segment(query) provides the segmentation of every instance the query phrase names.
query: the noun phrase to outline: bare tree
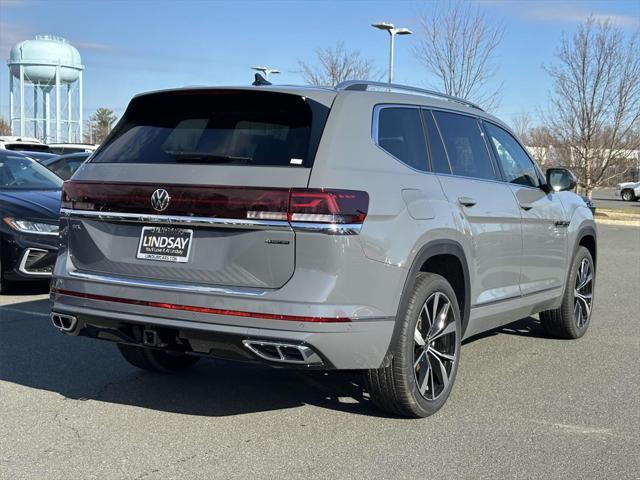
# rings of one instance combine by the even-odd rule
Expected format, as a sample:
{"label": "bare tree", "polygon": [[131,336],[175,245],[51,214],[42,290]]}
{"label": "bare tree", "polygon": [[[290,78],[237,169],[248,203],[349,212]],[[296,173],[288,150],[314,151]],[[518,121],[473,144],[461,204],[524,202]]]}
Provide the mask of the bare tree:
{"label": "bare tree", "polygon": [[554,148],[563,154],[562,163],[574,170],[579,177],[579,185],[589,197],[593,189],[606,183],[619,171],[622,164],[628,164],[630,170],[636,164],[631,159],[634,150],[640,148],[640,58],[637,32],[626,39],[621,30],[609,21],[596,21],[592,18],[581,25],[571,38],[564,37],[556,56],[557,62],[545,68],[554,82],[550,108],[544,121],[553,138]]}
{"label": "bare tree", "polygon": [[477,102],[489,108],[495,108],[500,100],[501,85],[496,88],[490,88],[490,82],[497,72],[497,67],[494,61],[496,50],[502,39],[504,31],[504,26],[487,18],[481,10],[459,0],[449,3],[445,10],[436,7],[435,11],[421,15],[420,41],[414,51],[415,56],[438,81],[430,83],[432,87],[443,90],[447,94]]}
{"label": "bare tree", "polygon": [[554,166],[558,165],[557,158],[558,152],[553,146],[554,140],[548,128],[544,126],[537,126],[528,130],[527,137],[527,148],[541,167],[545,169]]}
{"label": "bare tree", "polygon": [[379,80],[382,74],[375,68],[372,60],[363,58],[358,50],[350,51],[345,48],[343,42],[339,41],[334,47],[320,48],[315,49],[314,52],[316,58],[314,63],[309,63],[298,59],[298,62],[304,79],[308,84],[317,85],[334,86],[343,81],[348,80]]}
{"label": "bare tree", "polygon": [[11,129],[9,123],[2,118],[0,118],[0,135],[11,135]]}
{"label": "bare tree", "polygon": [[521,141],[528,144],[532,128],[533,120],[532,116],[527,112],[521,112],[516,114],[512,118],[512,126],[514,131]]}

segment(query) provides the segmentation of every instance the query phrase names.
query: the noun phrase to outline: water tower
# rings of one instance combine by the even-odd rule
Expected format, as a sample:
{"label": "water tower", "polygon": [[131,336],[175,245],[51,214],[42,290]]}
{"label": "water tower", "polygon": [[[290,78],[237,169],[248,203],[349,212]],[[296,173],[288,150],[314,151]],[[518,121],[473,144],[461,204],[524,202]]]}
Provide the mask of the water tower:
{"label": "water tower", "polygon": [[83,68],[78,50],[62,38],[48,35],[40,35],[31,40],[26,40],[12,47],[8,63],[9,68],[10,102],[10,123],[12,135],[34,137],[47,143],[62,142],[83,142],[83,103],[82,74]]}

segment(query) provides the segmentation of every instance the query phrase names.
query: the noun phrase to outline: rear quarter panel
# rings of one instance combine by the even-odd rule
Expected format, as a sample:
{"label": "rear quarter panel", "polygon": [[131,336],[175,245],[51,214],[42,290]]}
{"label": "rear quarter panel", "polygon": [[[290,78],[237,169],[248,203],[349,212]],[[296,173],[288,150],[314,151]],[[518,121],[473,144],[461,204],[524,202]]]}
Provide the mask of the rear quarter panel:
{"label": "rear quarter panel", "polygon": [[[462,246],[468,259],[467,239],[455,218],[436,175],[417,171],[403,164],[376,145],[372,139],[372,123],[373,109],[376,103],[372,96],[356,92],[344,92],[336,98],[320,144],[310,178],[309,187],[341,188],[367,191],[370,199],[368,214],[358,238],[364,257],[372,261],[391,265],[403,270],[402,283],[392,287],[396,293],[388,311],[397,311],[407,274],[422,247],[431,241],[445,239],[454,241]],[[371,283],[384,282],[385,278],[371,278],[363,280]]]}

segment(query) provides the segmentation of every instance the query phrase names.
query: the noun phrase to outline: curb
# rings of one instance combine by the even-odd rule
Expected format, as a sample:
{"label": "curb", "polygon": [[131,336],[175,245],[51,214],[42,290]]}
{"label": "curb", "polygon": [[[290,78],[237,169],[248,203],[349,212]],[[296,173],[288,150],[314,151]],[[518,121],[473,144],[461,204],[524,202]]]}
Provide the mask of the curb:
{"label": "curb", "polygon": [[597,224],[611,225],[624,226],[629,226],[640,227],[640,220],[619,220],[607,218],[596,217],[595,220]]}

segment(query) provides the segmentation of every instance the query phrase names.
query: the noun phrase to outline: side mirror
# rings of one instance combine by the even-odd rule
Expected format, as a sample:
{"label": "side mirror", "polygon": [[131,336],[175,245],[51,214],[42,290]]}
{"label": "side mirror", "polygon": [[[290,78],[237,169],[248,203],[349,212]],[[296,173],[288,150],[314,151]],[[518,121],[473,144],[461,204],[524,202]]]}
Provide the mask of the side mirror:
{"label": "side mirror", "polygon": [[546,172],[546,184],[547,190],[557,192],[571,190],[575,188],[577,184],[577,178],[573,172],[565,168],[549,168]]}

